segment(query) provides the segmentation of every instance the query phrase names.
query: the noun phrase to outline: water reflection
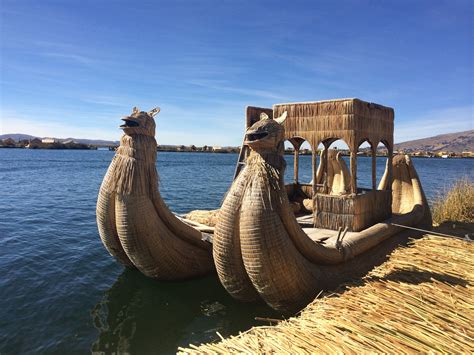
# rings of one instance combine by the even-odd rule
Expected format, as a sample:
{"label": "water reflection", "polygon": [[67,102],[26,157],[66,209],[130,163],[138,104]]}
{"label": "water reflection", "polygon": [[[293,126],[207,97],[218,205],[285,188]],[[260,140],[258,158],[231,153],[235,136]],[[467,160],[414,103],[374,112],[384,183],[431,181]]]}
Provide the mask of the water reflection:
{"label": "water reflection", "polygon": [[191,343],[210,342],[218,339],[216,332],[226,336],[248,329],[258,323],[253,319],[257,316],[278,318],[276,313],[264,305],[250,305],[236,302],[226,293],[215,274],[205,278],[179,282],[160,282],[147,278],[135,270],[125,270],[91,312],[94,324],[99,331],[98,339],[92,345],[92,352],[147,353],[175,352],[178,346],[185,346]]}

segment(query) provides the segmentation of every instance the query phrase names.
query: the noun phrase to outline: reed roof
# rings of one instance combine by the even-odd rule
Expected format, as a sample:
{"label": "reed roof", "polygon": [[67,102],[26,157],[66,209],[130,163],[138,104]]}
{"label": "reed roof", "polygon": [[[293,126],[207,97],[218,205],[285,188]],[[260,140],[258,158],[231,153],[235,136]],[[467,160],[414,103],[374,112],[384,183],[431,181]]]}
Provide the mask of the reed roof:
{"label": "reed roof", "polygon": [[369,352],[386,353],[439,352],[474,353],[473,336],[472,288],[474,284],[474,275],[471,271],[474,267],[474,244],[466,241],[427,236],[393,252],[388,261],[375,269],[364,279],[343,286],[335,292],[316,299],[302,311],[299,316],[281,322],[274,326],[263,326],[255,327],[239,335],[223,339],[218,343],[180,348],[180,352],[219,354],[239,352],[244,353],[308,353],[312,352],[339,353],[350,353]]}
{"label": "reed roof", "polygon": [[373,103],[366,102],[356,98],[342,99],[309,102],[273,104],[273,117],[278,117],[286,111],[289,113],[284,125],[286,133],[285,138],[290,139],[296,137],[301,137],[308,141],[314,149],[322,142],[331,142],[337,139],[343,139],[352,151],[357,151],[358,146],[365,140],[376,146],[379,142],[383,142],[390,147],[393,147],[394,109]]}

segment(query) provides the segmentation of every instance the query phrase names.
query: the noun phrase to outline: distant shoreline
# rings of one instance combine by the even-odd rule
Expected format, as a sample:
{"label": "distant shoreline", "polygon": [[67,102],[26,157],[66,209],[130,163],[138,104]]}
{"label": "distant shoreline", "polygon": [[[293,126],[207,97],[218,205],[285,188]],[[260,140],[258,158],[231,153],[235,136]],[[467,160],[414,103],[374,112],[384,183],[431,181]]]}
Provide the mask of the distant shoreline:
{"label": "distant shoreline", "polygon": [[[15,149],[38,150],[92,150],[111,151],[115,151],[115,149],[110,149],[113,147],[101,146],[79,147],[39,147],[29,148],[22,146],[1,146],[0,144],[0,149]],[[157,152],[180,153],[202,153],[213,154],[237,154],[241,151],[237,148],[232,150],[218,150],[214,151],[210,150],[205,151],[201,150],[184,150],[162,149],[157,149]],[[406,154],[412,158],[429,159],[474,159],[474,156],[469,156],[453,155],[446,158],[436,155],[428,156],[422,155],[418,155],[407,152],[399,154]],[[305,152],[301,151],[300,154],[302,156],[310,156],[312,155],[311,151]],[[294,151],[286,150],[284,155],[294,155]],[[388,155],[382,154],[375,155],[382,158]],[[372,157],[369,155],[363,154],[358,157]],[[349,156],[349,154],[345,154],[343,151],[343,156]]]}

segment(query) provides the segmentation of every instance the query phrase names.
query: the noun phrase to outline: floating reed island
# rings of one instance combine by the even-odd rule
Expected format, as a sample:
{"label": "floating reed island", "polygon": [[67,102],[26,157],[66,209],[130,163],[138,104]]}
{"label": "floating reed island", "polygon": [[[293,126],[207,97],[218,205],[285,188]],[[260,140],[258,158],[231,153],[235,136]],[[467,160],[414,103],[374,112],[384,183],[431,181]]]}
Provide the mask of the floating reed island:
{"label": "floating reed island", "polygon": [[342,285],[334,291],[322,293],[297,316],[286,320],[272,320],[273,326],[259,326],[233,337],[223,338],[219,342],[179,349],[180,353],[197,354],[217,354],[240,353],[252,354],[269,353],[436,353],[474,353],[474,332],[472,326],[474,319],[472,300],[474,281],[474,243],[462,240],[442,238],[428,235],[394,251],[386,262],[373,270],[364,278]]}

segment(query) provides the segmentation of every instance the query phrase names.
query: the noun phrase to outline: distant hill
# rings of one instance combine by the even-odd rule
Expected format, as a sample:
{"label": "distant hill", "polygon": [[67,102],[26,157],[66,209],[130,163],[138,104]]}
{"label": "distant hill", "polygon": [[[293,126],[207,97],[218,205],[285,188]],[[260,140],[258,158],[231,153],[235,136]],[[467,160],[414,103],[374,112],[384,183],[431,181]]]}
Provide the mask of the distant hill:
{"label": "distant hill", "polygon": [[[61,142],[72,140],[78,143],[89,145],[100,146],[109,146],[118,145],[120,141],[98,140],[89,139],[73,138],[54,138]],[[12,134],[8,134],[0,135],[0,140],[11,138],[17,142],[21,140],[31,140],[35,138],[41,139],[46,137],[38,137],[30,135],[18,133],[14,133]]]}
{"label": "distant hill", "polygon": [[17,133],[13,134],[8,134],[0,135],[0,139],[2,140],[10,138],[17,142],[21,140],[31,140],[38,137],[25,134],[22,134]]}
{"label": "distant hill", "polygon": [[[395,144],[394,150],[402,150],[408,153],[417,151],[442,152],[461,153],[465,151],[469,151],[474,152],[474,130],[454,133],[444,134],[432,137],[414,140]],[[111,146],[118,145],[119,141],[100,140],[73,138],[56,138],[60,143],[68,140],[72,140],[78,143],[97,146]],[[16,141],[23,140],[30,140],[36,138],[41,139],[45,137],[37,137],[25,134],[17,133],[9,134],[0,135],[0,140],[11,138]]]}
{"label": "distant hill", "polygon": [[460,153],[466,151],[474,152],[474,130],[439,135],[427,138],[419,139],[395,144],[394,150],[402,150],[406,152],[422,151],[437,152],[445,152]]}

